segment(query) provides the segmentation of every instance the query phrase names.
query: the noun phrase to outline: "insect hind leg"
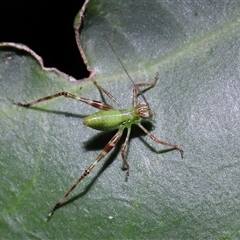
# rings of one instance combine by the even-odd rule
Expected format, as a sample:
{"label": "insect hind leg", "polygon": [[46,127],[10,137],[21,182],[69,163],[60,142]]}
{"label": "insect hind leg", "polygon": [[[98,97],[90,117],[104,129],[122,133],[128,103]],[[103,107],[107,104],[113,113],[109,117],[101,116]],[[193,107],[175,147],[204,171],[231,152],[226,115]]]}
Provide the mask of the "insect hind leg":
{"label": "insect hind leg", "polygon": [[116,145],[120,139],[122,135],[122,131],[120,130],[119,130],[106,145],[104,148],[93,163],[89,166],[79,178],[76,182],[67,192],[55,205],[52,209],[47,216],[47,219],[49,219],[60,206],[64,203],[67,198],[71,193],[84,178],[90,173],[100,160],[102,160]]}
{"label": "insect hind leg", "polygon": [[114,109],[111,105],[98,101],[94,100],[90,100],[85,98],[78,97],[75,95],[68,92],[58,92],[58,93],[41,98],[38,99],[34,101],[27,103],[25,103],[17,102],[13,100],[13,104],[24,107],[29,107],[44,101],[47,101],[58,97],[65,96],[63,97],[74,99],[82,102],[100,110],[107,110]]}

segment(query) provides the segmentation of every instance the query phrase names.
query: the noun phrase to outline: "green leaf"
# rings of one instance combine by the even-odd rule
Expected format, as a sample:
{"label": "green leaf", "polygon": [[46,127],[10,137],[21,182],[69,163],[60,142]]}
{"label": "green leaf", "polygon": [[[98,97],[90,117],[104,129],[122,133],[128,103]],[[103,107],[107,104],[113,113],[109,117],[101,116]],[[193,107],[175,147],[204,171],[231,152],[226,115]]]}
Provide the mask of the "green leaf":
{"label": "green leaf", "polygon": [[113,239],[238,239],[240,235],[240,206],[239,202],[240,164],[239,158],[240,124],[239,106],[240,74],[239,62],[240,58],[240,5],[238,1],[194,1],[190,2],[178,1],[93,1],[89,3],[84,19],[84,25],[81,29],[81,38],[88,62],[95,72],[95,80],[108,91],[127,108],[132,104],[131,94],[132,84],[108,44],[106,38],[110,41],[135,83],[153,81],[157,71],[161,77],[155,88],[148,90],[144,94],[155,113],[154,122],[145,125],[152,134],[165,141],[178,144],[185,150],[185,158],[182,160],[178,151],[163,152],[164,146],[158,145],[136,128],[133,128],[127,159],[130,165],[129,181],[125,182],[125,173],[122,169],[121,142],[112,153],[99,163],[89,176],[76,188],[65,205],[58,210],[49,222],[44,221],[47,213],[84,171],[96,158],[114,132],[99,132],[82,125],[82,118],[94,112],[91,107],[70,99],[61,98],[42,103],[30,109],[22,108],[12,104],[11,99],[26,102],[61,91],[67,91],[86,98],[101,100],[101,96],[91,81],[77,82],[70,81],[58,72],[43,70],[37,61],[27,54],[7,48],[0,48],[1,109],[0,113],[1,135],[0,150],[2,185],[1,194],[1,234],[4,239],[25,238]]}

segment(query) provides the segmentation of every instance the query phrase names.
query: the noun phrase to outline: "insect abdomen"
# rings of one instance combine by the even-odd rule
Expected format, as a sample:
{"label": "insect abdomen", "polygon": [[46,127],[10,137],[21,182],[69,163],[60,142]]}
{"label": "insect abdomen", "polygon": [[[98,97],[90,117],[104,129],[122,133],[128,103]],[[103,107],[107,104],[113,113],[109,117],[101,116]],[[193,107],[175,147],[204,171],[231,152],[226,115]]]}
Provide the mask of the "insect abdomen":
{"label": "insect abdomen", "polygon": [[135,121],[139,119],[134,113],[134,109],[129,109],[131,110],[115,110],[101,111],[93,114],[84,118],[83,123],[85,125],[94,129],[100,130],[102,131],[111,130],[128,127],[128,126],[132,125]]}

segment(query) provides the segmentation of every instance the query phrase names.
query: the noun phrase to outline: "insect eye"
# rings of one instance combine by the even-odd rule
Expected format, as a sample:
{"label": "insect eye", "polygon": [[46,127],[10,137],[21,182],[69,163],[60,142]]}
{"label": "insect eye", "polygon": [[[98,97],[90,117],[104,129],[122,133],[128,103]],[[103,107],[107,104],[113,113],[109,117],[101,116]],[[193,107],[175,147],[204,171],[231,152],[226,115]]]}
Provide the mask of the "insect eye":
{"label": "insect eye", "polygon": [[140,117],[145,119],[149,119],[153,117],[153,114],[151,110],[148,105],[144,102],[142,104],[141,102],[138,106],[137,111]]}

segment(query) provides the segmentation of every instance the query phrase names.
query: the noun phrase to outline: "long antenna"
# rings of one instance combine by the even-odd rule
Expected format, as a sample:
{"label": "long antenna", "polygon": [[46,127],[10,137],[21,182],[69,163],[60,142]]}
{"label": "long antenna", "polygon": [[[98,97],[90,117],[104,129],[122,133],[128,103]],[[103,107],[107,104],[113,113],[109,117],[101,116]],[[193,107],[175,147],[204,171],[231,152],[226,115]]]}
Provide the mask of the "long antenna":
{"label": "long antenna", "polygon": [[117,54],[111,43],[105,35],[105,37],[106,39],[113,52],[117,58],[125,72],[129,78],[135,86],[135,88],[136,86],[139,94],[140,94],[147,105],[149,106],[149,104],[146,99],[144,95],[143,96],[143,92],[139,89],[139,86],[138,88],[132,78],[129,74],[122,62],[118,55]]}

